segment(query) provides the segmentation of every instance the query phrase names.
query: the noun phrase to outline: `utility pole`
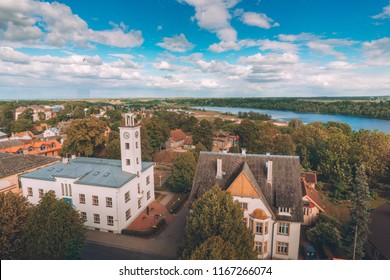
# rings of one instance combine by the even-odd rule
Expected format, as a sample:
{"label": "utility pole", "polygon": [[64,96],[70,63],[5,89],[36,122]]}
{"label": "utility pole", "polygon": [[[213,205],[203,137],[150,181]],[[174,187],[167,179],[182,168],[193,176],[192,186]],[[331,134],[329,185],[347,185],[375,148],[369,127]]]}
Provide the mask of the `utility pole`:
{"label": "utility pole", "polygon": [[354,245],[353,250],[353,260],[355,260],[356,249],[357,237],[357,224],[355,227]]}

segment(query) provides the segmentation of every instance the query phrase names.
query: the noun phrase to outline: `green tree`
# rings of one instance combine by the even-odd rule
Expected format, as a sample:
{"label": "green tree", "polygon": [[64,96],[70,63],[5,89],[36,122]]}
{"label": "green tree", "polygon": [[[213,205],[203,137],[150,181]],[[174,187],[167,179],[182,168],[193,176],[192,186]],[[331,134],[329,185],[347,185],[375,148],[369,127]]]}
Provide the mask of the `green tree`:
{"label": "green tree", "polygon": [[105,152],[105,158],[112,159],[121,159],[121,153],[120,140],[118,139],[114,139],[108,143]]}
{"label": "green tree", "polygon": [[301,121],[299,118],[295,118],[291,119],[288,123],[288,126],[294,128],[296,128],[302,125],[303,125],[302,119]]}
{"label": "green tree", "polygon": [[27,226],[28,230],[26,238],[28,244],[27,249],[28,258],[33,259],[51,260],[68,259],[79,259],[81,255],[84,246],[85,232],[82,219],[77,211],[73,208],[71,204],[61,199],[56,199],[54,192],[47,192],[41,199],[38,205],[33,208],[32,212],[27,221]]}
{"label": "green tree", "polygon": [[43,121],[46,120],[46,116],[44,112],[43,111],[39,111],[41,112],[38,112],[38,117],[39,121]]}
{"label": "green tree", "polygon": [[278,134],[274,139],[274,152],[275,154],[284,155],[294,155],[295,153],[295,145],[293,141],[291,136],[288,134]]}
{"label": "green tree", "polygon": [[240,138],[240,147],[245,148],[249,151],[247,152],[253,152],[254,148],[254,144],[258,138],[256,133],[257,129],[253,121],[246,119],[242,121],[237,129],[236,133]]}
{"label": "green tree", "polygon": [[196,166],[196,158],[195,154],[191,151],[184,153],[177,158],[174,162],[167,180],[167,185],[172,191],[177,192],[190,191],[195,172]]}
{"label": "green tree", "polygon": [[7,133],[11,132],[11,123],[13,122],[14,118],[14,112],[13,107],[11,103],[5,103],[5,104],[0,106],[0,131],[6,132]]}
{"label": "green tree", "polygon": [[150,141],[149,141],[153,151],[156,151],[160,149],[165,143],[168,139],[169,135],[169,128],[166,122],[158,119],[157,117],[154,117],[149,120],[145,122],[145,127]]}
{"label": "green tree", "polygon": [[75,119],[81,119],[85,118],[85,112],[83,108],[81,107],[77,107],[73,110],[72,115],[72,117]]}
{"label": "green tree", "polygon": [[21,132],[23,131],[32,130],[32,129],[34,125],[32,121],[28,119],[21,118],[17,118],[19,119],[13,122],[12,121],[11,127],[11,131],[15,133]]}
{"label": "green tree", "polygon": [[236,260],[236,253],[233,245],[229,242],[225,242],[221,237],[217,236],[212,236],[200,245],[193,253],[190,258],[192,260]]}
{"label": "green tree", "polygon": [[22,112],[18,117],[18,121],[20,119],[28,120],[32,122],[33,121],[33,117],[34,111],[30,108],[28,108]]}
{"label": "green tree", "polygon": [[225,243],[230,243],[234,248],[236,255],[236,259],[255,259],[257,255],[254,250],[254,243],[252,235],[249,230],[242,221],[243,217],[243,211],[238,202],[234,202],[230,193],[223,191],[216,185],[194,203],[192,212],[188,215],[187,220],[185,236],[185,242],[183,254],[183,259],[189,259],[202,244],[208,239],[215,236],[219,236]]}
{"label": "green tree", "polygon": [[204,145],[208,150],[212,150],[213,146],[212,136],[213,138],[212,128],[210,122],[204,119],[202,120],[201,120],[198,126],[194,127],[193,132],[193,143],[197,144],[200,143]]}
{"label": "green tree", "polygon": [[30,205],[25,197],[11,192],[0,193],[0,259],[4,260],[7,259],[26,259],[26,237],[25,233],[29,228],[25,226],[30,213]]}
{"label": "green tree", "polygon": [[[362,165],[358,168],[354,184],[354,189],[352,199],[353,204],[350,213],[351,218],[348,227],[348,231],[346,241],[347,252],[352,259],[354,252],[354,246],[355,248],[355,259],[360,259],[364,257],[364,245],[368,239],[369,231],[369,218],[370,214],[369,209],[369,202],[371,198],[370,196],[369,187],[367,183],[367,177],[364,165]],[[353,244],[356,243],[356,246]]]}
{"label": "green tree", "polygon": [[335,219],[322,213],[320,213],[314,227],[308,230],[307,235],[308,239],[312,242],[320,246],[324,245],[332,249],[336,249],[341,248],[342,242],[342,235],[341,237],[342,228],[341,223]]}
{"label": "green tree", "polygon": [[67,138],[64,142],[62,150],[62,155],[71,154],[79,154],[82,156],[96,156],[101,150],[104,146],[106,142],[106,138],[104,134],[106,129],[106,123],[96,118],[89,118],[87,119],[77,119],[73,121],[71,125],[66,131]]}
{"label": "green tree", "polygon": [[141,126],[140,128],[141,140],[141,157],[143,161],[152,161],[153,154],[153,150],[151,145],[150,142],[149,136],[148,134],[145,126]]}

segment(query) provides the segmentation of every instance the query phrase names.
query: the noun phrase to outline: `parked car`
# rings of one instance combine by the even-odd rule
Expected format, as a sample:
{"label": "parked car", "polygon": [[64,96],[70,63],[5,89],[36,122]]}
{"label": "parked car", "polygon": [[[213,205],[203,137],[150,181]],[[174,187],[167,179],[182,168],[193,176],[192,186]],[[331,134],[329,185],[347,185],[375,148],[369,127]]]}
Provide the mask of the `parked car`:
{"label": "parked car", "polygon": [[309,243],[309,244],[306,245],[305,250],[305,258],[308,260],[318,260],[318,256],[315,250],[313,245]]}

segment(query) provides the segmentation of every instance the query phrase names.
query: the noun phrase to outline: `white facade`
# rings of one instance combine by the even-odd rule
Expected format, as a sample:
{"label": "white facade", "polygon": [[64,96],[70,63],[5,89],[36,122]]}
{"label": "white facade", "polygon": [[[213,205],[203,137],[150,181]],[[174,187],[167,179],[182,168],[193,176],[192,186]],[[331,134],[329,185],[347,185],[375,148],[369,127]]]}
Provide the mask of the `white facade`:
{"label": "white facade", "polygon": [[[31,203],[37,204],[42,194],[49,191],[54,191],[57,197],[70,201],[85,219],[85,224],[87,228],[120,233],[125,228],[154,200],[154,168],[152,163],[142,165],[141,158],[141,145],[139,131],[139,127],[127,126],[120,129],[121,133],[121,147],[122,165],[117,161],[106,161],[98,159],[85,159],[85,164],[79,159],[70,159],[46,168],[20,176],[23,193]],[[71,176],[78,170],[67,173],[62,170],[67,170],[72,164],[80,169],[84,168],[86,164],[97,168],[78,177]],[[122,175],[124,182],[117,186],[104,186],[104,180],[109,176],[107,170],[118,174],[118,178],[113,177],[111,182],[116,182]],[[82,179],[88,176],[93,179],[93,172],[100,176],[102,181],[94,185]],[[127,158],[134,166],[126,165]],[[125,132],[129,133],[129,137],[124,137]],[[126,148],[128,142],[130,149]],[[49,177],[47,173],[54,174]]]}
{"label": "white facade", "polygon": [[[247,226],[252,232],[254,236],[255,246],[259,253],[258,256],[259,259],[298,259],[299,250],[300,230],[301,224],[296,222],[290,222],[279,220],[271,216],[273,216],[271,212],[260,198],[233,196],[233,199],[241,203],[244,210],[244,220]],[[256,209],[261,209],[264,211],[267,218],[263,219],[256,218],[251,215]]]}

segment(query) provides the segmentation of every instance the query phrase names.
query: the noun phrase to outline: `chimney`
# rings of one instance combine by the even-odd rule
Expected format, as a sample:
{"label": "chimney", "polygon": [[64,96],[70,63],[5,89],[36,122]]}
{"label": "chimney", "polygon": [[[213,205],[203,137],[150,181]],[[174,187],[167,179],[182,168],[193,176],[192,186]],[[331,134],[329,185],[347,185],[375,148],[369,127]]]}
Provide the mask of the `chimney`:
{"label": "chimney", "polygon": [[272,185],[272,166],[273,162],[269,160],[266,162],[267,174],[267,183],[271,183]]}
{"label": "chimney", "polygon": [[76,155],[72,155],[71,157],[72,159],[76,159]]}
{"label": "chimney", "polygon": [[223,175],[222,166],[222,159],[217,159],[217,169],[216,178],[218,179],[222,179]]}
{"label": "chimney", "polygon": [[62,160],[63,164],[67,164],[69,161],[70,160],[66,157],[62,157],[64,158]]}
{"label": "chimney", "polygon": [[242,155],[246,155],[246,148],[242,148],[241,150],[242,152],[241,153]]}

